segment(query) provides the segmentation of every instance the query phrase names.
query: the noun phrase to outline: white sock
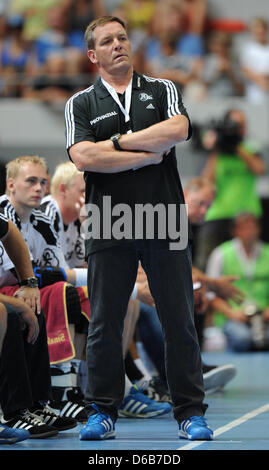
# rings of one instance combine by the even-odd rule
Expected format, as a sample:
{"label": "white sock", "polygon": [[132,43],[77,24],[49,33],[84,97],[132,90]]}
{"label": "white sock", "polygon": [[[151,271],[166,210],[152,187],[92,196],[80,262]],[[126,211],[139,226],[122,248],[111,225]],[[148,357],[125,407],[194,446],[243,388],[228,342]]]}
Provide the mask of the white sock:
{"label": "white sock", "polygon": [[144,380],[150,380],[151,378],[151,376],[144,365],[141,359],[142,358],[136,358],[138,359],[134,359],[134,361],[138,369],[140,370],[144,377]]}
{"label": "white sock", "polygon": [[129,394],[130,390],[133,385],[125,373],[125,388],[124,397],[125,397]]}
{"label": "white sock", "polygon": [[71,368],[72,366],[71,361],[67,361],[59,363],[55,364],[53,364],[49,367],[59,369],[66,374],[70,372],[71,372]]}
{"label": "white sock", "polygon": [[51,369],[60,369],[65,374],[61,375],[55,375],[51,374],[51,385],[54,387],[75,387],[76,385],[77,380],[77,376],[73,369],[72,371],[71,369],[72,365],[70,361],[66,361],[61,363],[50,365]]}
{"label": "white sock", "polygon": [[137,382],[135,382],[138,387],[142,389],[146,389],[148,387],[149,381],[151,379],[143,377],[141,379],[137,380],[135,381]]}
{"label": "white sock", "polygon": [[75,370],[76,374],[78,374],[81,360],[79,359],[72,359],[71,363],[72,365]]}

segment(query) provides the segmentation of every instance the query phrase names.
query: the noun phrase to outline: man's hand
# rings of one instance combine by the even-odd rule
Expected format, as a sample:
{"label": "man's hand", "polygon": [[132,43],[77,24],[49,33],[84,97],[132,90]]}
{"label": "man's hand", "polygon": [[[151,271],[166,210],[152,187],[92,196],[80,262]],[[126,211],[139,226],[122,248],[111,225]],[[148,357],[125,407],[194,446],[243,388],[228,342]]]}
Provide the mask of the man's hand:
{"label": "man's hand", "polygon": [[137,284],[137,299],[144,303],[153,307],[155,306],[154,299],[153,300],[149,287],[148,282],[147,280]]}
{"label": "man's hand", "polygon": [[40,314],[41,310],[40,297],[40,292],[38,288],[34,288],[25,286],[22,286],[15,292],[14,297],[15,297],[22,300],[31,308],[34,313]]}
{"label": "man's hand", "polygon": [[194,291],[194,305],[196,313],[203,314],[206,312],[209,306],[209,301],[206,295],[206,292],[204,288],[202,287],[203,288]]}
{"label": "man's hand", "polygon": [[268,323],[269,321],[269,307],[267,307],[263,310],[262,315],[262,317],[265,322]]}
{"label": "man's hand", "polygon": [[218,278],[210,281],[210,286],[213,291],[220,297],[226,300],[230,299],[239,304],[244,300],[245,294],[231,283],[239,278],[236,276],[222,276]]}
{"label": "man's hand", "polygon": [[142,282],[141,283],[147,280],[147,276],[144,270],[140,264],[139,263],[137,274],[136,282],[138,283]]}
{"label": "man's hand", "polygon": [[249,321],[249,317],[244,313],[243,309],[239,309],[239,310],[232,309],[228,315],[226,316],[231,320],[236,321],[242,323],[246,323]]}
{"label": "man's hand", "polygon": [[39,333],[39,327],[37,318],[35,314],[31,308],[25,303],[23,304],[22,310],[20,314],[22,322],[22,327],[23,331],[26,327],[28,329],[27,340],[28,343],[33,344],[35,343],[38,337]]}

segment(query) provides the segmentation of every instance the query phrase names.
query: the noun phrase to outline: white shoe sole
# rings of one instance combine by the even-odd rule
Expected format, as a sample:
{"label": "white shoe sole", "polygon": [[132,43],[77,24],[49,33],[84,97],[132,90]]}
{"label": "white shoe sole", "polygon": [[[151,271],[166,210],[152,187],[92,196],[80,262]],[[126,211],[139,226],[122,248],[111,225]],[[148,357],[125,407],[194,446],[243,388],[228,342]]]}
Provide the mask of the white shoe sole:
{"label": "white shoe sole", "polygon": [[233,379],[236,374],[236,369],[234,365],[225,365],[223,366],[217,367],[208,372],[203,375],[205,393],[209,394],[222,389],[229,381]]}
{"label": "white shoe sole", "polygon": [[172,410],[163,411],[163,410],[158,412],[158,411],[153,412],[145,414],[138,414],[127,411],[121,410],[118,411],[118,416],[122,418],[136,418],[143,419],[152,418],[166,414],[167,414]]}
{"label": "white shoe sole", "polygon": [[213,438],[213,436],[209,437],[202,436],[198,438],[191,435],[183,431],[179,431],[179,433],[178,434],[180,439],[185,439],[194,441],[195,440],[200,440],[204,441],[205,440],[212,440]]}
{"label": "white shoe sole", "polygon": [[90,437],[84,437],[81,435],[79,435],[80,440],[99,440],[114,439],[116,435],[115,431],[110,431],[112,432],[107,432],[101,435],[95,435],[94,437],[93,433]]}

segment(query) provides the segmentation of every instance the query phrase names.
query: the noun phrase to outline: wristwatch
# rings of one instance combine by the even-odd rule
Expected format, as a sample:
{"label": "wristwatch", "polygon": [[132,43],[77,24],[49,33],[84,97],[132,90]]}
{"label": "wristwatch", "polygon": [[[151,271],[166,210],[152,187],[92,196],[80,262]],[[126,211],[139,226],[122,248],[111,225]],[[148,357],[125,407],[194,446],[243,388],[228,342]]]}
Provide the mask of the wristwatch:
{"label": "wristwatch", "polygon": [[119,134],[112,135],[110,139],[112,140],[114,147],[116,150],[121,151],[122,149],[119,144],[119,139],[121,136],[121,134],[117,133]]}
{"label": "wristwatch", "polygon": [[34,288],[38,287],[38,279],[35,277],[32,277],[28,278],[19,282],[19,286],[25,286],[29,287]]}

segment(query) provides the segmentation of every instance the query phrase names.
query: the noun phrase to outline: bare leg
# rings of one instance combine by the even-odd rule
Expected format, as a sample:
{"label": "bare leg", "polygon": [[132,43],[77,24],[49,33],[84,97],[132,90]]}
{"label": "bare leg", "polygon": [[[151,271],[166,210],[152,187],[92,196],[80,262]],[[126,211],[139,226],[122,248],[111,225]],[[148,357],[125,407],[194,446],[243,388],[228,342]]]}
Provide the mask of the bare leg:
{"label": "bare leg", "polygon": [[139,302],[135,300],[130,300],[132,301],[129,301],[127,313],[124,321],[123,340],[123,353],[124,357],[125,357],[133,339],[135,329],[136,325],[139,315]]}

